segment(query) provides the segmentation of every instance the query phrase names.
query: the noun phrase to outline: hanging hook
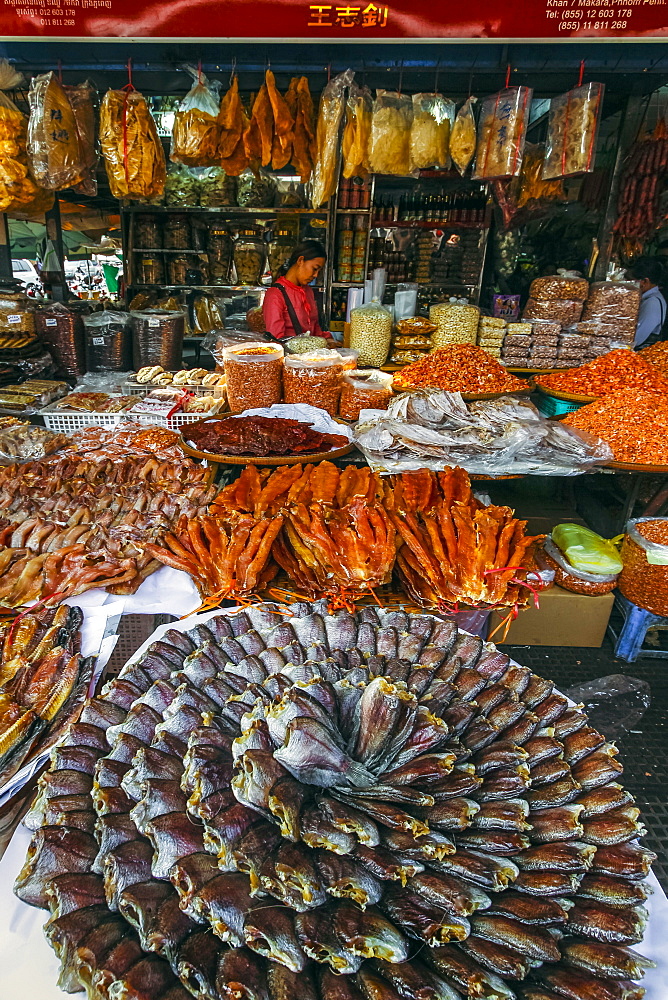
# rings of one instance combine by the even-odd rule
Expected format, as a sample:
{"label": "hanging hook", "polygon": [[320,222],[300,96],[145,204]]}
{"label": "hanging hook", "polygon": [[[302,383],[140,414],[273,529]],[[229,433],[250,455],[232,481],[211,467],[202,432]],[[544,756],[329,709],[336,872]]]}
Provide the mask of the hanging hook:
{"label": "hanging hook", "polygon": [[509,62],[507,65],[505,81],[505,86],[506,90],[509,86],[510,82],[511,70],[511,66]]}
{"label": "hanging hook", "polygon": [[578,88],[582,85],[585,67],[585,61],[583,58],[580,63],[579,75],[578,82]]}

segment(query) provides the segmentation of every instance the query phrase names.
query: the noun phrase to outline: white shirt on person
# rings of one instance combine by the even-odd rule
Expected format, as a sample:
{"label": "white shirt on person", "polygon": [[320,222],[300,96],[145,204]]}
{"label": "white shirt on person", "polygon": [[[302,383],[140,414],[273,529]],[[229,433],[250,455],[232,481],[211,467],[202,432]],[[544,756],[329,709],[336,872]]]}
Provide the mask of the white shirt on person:
{"label": "white shirt on person", "polygon": [[639,311],[634,346],[638,347],[654,334],[660,333],[666,318],[667,308],[666,301],[658,286],[653,286],[642,294]]}

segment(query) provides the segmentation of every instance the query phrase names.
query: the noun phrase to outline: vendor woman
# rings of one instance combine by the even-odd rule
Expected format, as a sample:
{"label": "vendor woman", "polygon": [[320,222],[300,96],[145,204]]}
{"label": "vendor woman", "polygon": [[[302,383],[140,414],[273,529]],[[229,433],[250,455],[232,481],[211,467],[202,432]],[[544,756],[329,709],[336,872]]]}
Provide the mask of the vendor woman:
{"label": "vendor woman", "polygon": [[313,290],[310,286],[324,268],[326,261],[326,252],[323,244],[315,240],[305,240],[297,245],[289,258],[281,269],[281,275],[274,284],[266,292],[263,304],[263,315],[267,332],[280,339],[304,335],[327,337],[320,327],[317,307]]}

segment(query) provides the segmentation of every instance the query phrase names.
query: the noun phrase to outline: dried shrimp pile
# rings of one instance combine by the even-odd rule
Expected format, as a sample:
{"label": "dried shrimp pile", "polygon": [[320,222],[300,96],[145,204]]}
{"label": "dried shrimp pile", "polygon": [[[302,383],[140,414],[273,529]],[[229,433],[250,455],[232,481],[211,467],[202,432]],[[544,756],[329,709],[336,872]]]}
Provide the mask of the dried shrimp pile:
{"label": "dried shrimp pile", "polygon": [[483,349],[471,344],[454,344],[447,347],[439,348],[407,366],[395,376],[395,387],[436,388],[466,394],[513,392],[526,389],[526,383],[509,372]]}
{"label": "dried shrimp pile", "polygon": [[647,918],[645,877],[655,856],[636,842],[644,831],[631,795],[621,785],[616,750],[546,681],[484,642],[435,617],[373,610],[328,615],[324,606],[299,603],[287,609],[258,604],[236,614],[219,613],[186,632],[170,630],[93,699],[56,749],[26,821],[35,834],[14,890],[23,901],[50,911],[45,933],[61,962],[60,987],[107,1000],[340,1000],[569,998],[573,1000],[641,1000],[644,990],[635,983],[652,964],[627,946],[641,942]]}
{"label": "dried shrimp pile", "polygon": [[562,422],[579,430],[588,432],[604,441],[610,446],[615,461],[621,462],[657,465],[668,465],[668,401],[663,393],[628,389],[622,389],[589,404],[568,415]]}
{"label": "dried shrimp pile", "polygon": [[623,388],[668,392],[668,378],[637,354],[627,349],[616,349],[580,367],[564,372],[540,377],[539,384],[546,389],[593,397],[599,397]]}

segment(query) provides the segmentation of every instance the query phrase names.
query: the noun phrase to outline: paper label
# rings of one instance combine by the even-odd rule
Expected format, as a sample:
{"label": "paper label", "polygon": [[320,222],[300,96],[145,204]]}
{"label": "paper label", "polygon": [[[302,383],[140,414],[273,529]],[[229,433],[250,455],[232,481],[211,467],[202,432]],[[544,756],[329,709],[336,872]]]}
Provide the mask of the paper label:
{"label": "paper label", "polygon": [[8,315],[7,318],[7,322],[10,324],[17,324],[21,322],[21,316],[19,315]]}
{"label": "paper label", "polygon": [[160,319],[157,317],[149,317],[148,320],[148,326],[151,327],[158,327],[160,324]]}
{"label": "paper label", "polygon": [[57,320],[54,318],[47,318],[45,321],[45,326],[48,327],[56,327],[57,325]]}
{"label": "paper label", "polygon": [[92,344],[96,346],[99,346],[104,345],[105,341],[104,337],[93,337],[92,340]]}

